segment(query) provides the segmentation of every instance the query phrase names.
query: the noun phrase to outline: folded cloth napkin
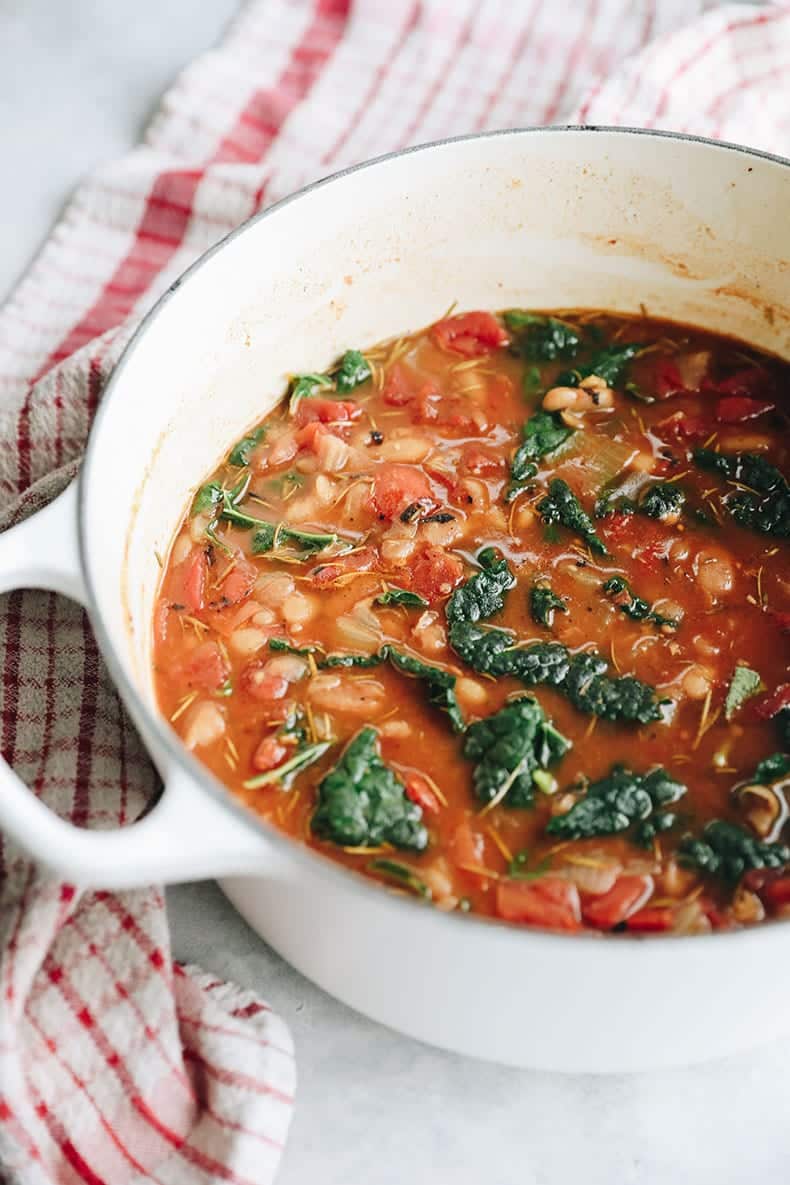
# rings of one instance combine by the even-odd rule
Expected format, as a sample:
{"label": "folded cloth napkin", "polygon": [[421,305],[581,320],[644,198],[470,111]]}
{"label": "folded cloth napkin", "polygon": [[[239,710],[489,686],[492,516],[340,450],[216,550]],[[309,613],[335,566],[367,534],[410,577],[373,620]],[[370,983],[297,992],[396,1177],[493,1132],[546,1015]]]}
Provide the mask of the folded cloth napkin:
{"label": "folded cloth napkin", "polygon": [[[187,68],[166,97],[139,147],[83,184],[23,281],[0,314],[0,527],[9,525],[48,500],[74,474],[104,382],[135,324],[177,274],[208,246],[256,210],[321,175],[392,148],[474,130],[575,120],[678,128],[787,151],[790,110],[781,82],[790,67],[790,8],[718,7],[700,0],[523,0],[258,0],[244,8],[222,44]],[[295,1080],[291,1040],[285,1025],[258,997],[172,960],[162,892],[84,893],[36,871],[8,841],[0,850],[0,1174],[16,1185],[126,1185],[224,1182],[257,1185],[272,1181],[288,1129]],[[0,735],[3,755],[51,807],[82,826],[107,827],[134,821],[155,789],[155,775],[103,669],[86,617],[76,606],[46,593],[19,592],[0,600]]]}

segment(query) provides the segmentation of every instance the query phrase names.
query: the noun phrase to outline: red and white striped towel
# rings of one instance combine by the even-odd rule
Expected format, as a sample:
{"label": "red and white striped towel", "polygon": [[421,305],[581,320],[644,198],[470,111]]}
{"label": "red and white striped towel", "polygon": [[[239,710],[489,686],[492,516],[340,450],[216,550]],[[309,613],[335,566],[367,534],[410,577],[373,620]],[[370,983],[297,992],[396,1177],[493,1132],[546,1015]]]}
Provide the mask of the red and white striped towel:
{"label": "red and white striped towel", "polygon": [[[75,470],[106,377],[134,325],[160,292],[205,248],[256,210],[316,177],[388,149],[473,130],[575,119],[687,130],[790,152],[790,92],[781,85],[790,70],[790,7],[713,6],[704,0],[358,0],[257,0],[245,8],[221,45],[189,66],[168,94],[139,147],[83,184],[26,277],[0,314],[0,525],[8,525],[48,499]],[[256,997],[172,961],[161,891],[83,894],[39,875],[8,842],[0,852],[0,1176],[25,1185],[175,1185],[216,1182],[258,1185],[272,1180],[288,1127],[295,1081],[290,1037],[284,1024]],[[0,599],[0,730],[2,751],[41,798],[78,824],[105,828],[136,819],[154,789],[155,776],[105,674],[85,617],[77,607],[50,595],[26,592]]]}

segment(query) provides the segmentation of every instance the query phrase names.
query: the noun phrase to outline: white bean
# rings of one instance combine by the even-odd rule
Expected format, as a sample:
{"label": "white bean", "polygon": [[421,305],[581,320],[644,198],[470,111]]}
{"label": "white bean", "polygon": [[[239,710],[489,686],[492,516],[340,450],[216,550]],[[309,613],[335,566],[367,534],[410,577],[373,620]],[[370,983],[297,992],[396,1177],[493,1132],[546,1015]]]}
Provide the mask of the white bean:
{"label": "white bean", "polygon": [[282,614],[286,623],[293,628],[298,629],[314,616],[317,606],[314,600],[298,592],[293,592],[282,602]]}
{"label": "white bean", "polygon": [[379,447],[377,455],[381,460],[415,464],[423,461],[431,451],[432,447],[431,442],[423,436],[415,433],[408,429],[404,430],[395,429],[387,435],[383,444]]}
{"label": "white bean", "polygon": [[380,732],[382,736],[394,739],[407,739],[411,734],[411,726],[404,720],[391,719],[382,723],[380,727]]}
{"label": "white bean", "polygon": [[298,655],[286,654],[280,654],[273,657],[266,663],[265,670],[266,674],[280,677],[291,683],[300,681],[308,672],[309,666],[306,660]]}
{"label": "white bean", "polygon": [[716,601],[732,591],[735,579],[735,571],[733,563],[725,553],[708,550],[699,552],[696,558],[695,566],[698,584],[711,600]]}
{"label": "white bean", "polygon": [[187,748],[193,749],[211,744],[220,738],[225,733],[225,718],[220,706],[210,701],[200,701],[189,710],[184,726],[183,739]]}
{"label": "white bean", "polygon": [[350,451],[349,446],[344,440],[332,434],[325,434],[319,437],[316,450],[319,468],[325,472],[339,472],[344,468],[348,460]]}
{"label": "white bean", "polygon": [[177,565],[185,560],[192,549],[193,542],[188,532],[178,536],[174,544],[171,555],[171,564]]}
{"label": "white bean", "polygon": [[467,676],[463,676],[457,679],[455,689],[458,699],[467,707],[471,708],[482,707],[487,703],[489,695],[488,688],[478,681]]}
{"label": "white bean", "polygon": [[255,591],[256,599],[266,606],[273,608],[279,608],[287,598],[294,591],[295,583],[291,576],[286,573],[279,573],[263,572],[256,578]]}
{"label": "white bean", "polygon": [[253,626],[247,627],[245,626],[234,631],[229,638],[229,648],[242,657],[253,655],[265,645],[269,636],[267,632]]}
{"label": "white bean", "polygon": [[316,675],[309,683],[307,694],[312,703],[324,710],[338,711],[361,716],[376,715],[385,708],[385,690],[382,684],[376,680],[368,678],[350,678],[332,674]]}
{"label": "white bean", "polygon": [[704,699],[712,688],[713,682],[712,672],[707,668],[696,664],[689,667],[684,674],[681,681],[682,689],[688,698],[696,700]]}

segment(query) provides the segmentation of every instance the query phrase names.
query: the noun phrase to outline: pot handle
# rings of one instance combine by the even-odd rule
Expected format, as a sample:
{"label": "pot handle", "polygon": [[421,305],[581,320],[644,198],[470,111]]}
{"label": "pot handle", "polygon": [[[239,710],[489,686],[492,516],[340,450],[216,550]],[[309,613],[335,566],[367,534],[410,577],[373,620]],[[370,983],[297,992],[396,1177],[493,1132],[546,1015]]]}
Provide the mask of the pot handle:
{"label": "pot handle", "polygon": [[[62,877],[86,888],[123,889],[158,882],[170,883],[225,874],[273,874],[274,853],[264,834],[237,812],[199,788],[181,765],[173,762],[163,770],[165,789],[153,809],[137,823],[107,831],[86,830],[61,818],[38,799],[0,755],[0,829],[40,863]],[[82,574],[78,545],[77,488],[76,481],[45,508],[0,535],[0,593],[22,588],[39,588],[61,593],[86,606],[89,598]]]}

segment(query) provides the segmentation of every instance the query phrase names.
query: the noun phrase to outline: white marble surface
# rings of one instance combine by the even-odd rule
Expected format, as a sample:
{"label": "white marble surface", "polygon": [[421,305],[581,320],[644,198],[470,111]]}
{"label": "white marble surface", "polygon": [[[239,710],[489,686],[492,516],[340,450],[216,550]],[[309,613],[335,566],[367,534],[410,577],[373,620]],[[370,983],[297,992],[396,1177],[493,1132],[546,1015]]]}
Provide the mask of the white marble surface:
{"label": "white marble surface", "polygon": [[[790,1173],[789,1085],[790,1041],[751,1055],[691,1070],[623,1078],[565,1077],[503,1069],[436,1052],[360,1018],[305,981],[256,938],[212,884],[181,886],[168,893],[176,955],[260,990],[287,1018],[296,1039],[300,1079],[297,1110],[278,1185],[571,1185],[738,1185],[751,1181],[779,1185]],[[234,9],[236,0],[136,0],[134,6],[98,0],[0,0],[0,295],[10,287],[80,174],[132,144],[161,90],[178,67],[215,38]],[[760,984],[755,984],[748,1006],[759,1007]],[[584,987],[579,985],[579,1007],[584,1008]]]}

